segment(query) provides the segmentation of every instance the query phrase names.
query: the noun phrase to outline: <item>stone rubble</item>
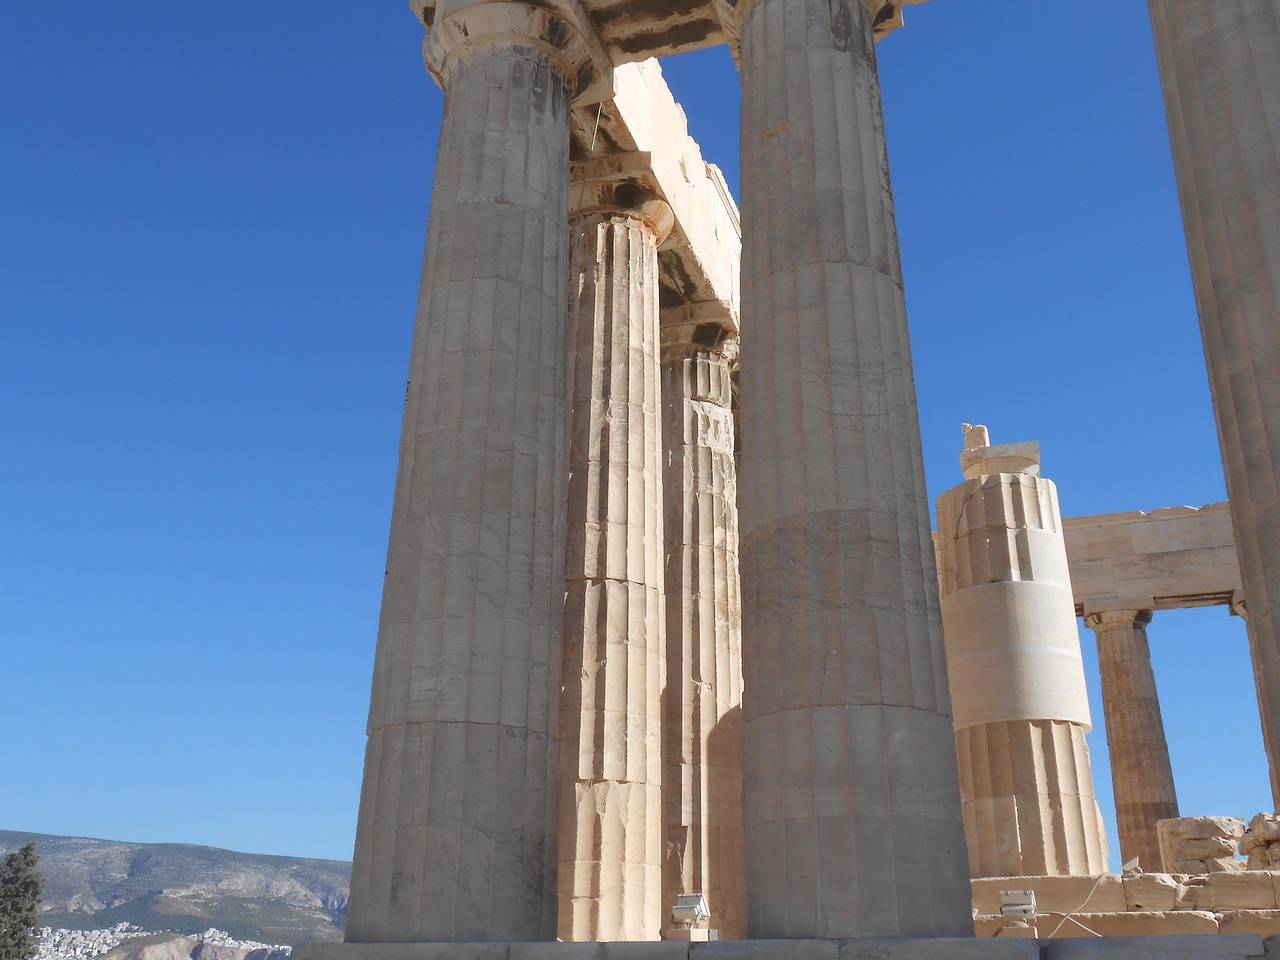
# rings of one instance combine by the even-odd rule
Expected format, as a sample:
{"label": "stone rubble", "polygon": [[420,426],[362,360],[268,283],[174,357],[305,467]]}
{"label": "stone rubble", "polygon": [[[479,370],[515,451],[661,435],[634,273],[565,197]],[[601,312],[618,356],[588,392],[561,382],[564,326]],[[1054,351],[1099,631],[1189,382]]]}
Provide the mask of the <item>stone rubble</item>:
{"label": "stone rubble", "polygon": [[1280,815],[1263,813],[1259,813],[1250,822],[1245,832],[1239,839],[1239,854],[1247,858],[1246,869],[1251,870],[1266,871],[1275,870],[1280,863]]}
{"label": "stone rubble", "polygon": [[1245,831],[1244,821],[1234,817],[1188,817],[1164,819],[1157,822],[1157,832],[1165,872],[1173,874],[1202,874],[1242,871],[1246,865],[1235,857],[1237,843]]}

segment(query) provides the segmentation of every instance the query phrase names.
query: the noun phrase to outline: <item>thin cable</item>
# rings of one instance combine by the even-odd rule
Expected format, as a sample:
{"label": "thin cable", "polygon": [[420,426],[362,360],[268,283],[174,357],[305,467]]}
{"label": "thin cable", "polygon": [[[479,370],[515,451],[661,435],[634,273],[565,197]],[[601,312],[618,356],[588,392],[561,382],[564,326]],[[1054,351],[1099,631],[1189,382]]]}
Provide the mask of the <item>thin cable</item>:
{"label": "thin cable", "polygon": [[584,164],[583,173],[583,182],[578,207],[580,211],[585,199],[585,195],[588,183],[590,167],[596,145],[602,112],[603,104],[602,100],[598,106],[597,115],[594,126],[593,134],[587,158]]}
{"label": "thin cable", "polygon": [[[1061,928],[1072,915],[1083,908],[1089,901],[1101,882],[1108,875],[1104,873],[1098,876],[1086,897],[1077,907],[1063,915],[1062,919],[1059,923],[1049,935],[1049,938],[1053,938]],[[1083,928],[1087,930],[1089,929],[1078,921],[1073,921]],[[1094,936],[1101,936],[1095,933]]]}

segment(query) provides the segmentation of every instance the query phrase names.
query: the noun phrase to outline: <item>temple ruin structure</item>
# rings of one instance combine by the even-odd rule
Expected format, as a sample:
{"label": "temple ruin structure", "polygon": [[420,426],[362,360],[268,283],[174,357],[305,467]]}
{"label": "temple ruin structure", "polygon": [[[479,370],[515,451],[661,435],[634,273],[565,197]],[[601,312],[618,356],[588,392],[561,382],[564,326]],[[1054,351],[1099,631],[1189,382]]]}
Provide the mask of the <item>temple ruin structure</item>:
{"label": "temple ruin structure", "polygon": [[961,457],[966,481],[939,496],[937,545],[943,617],[971,876],[1092,875],[1106,871],[1107,847],[1104,824],[1094,794],[1089,752],[1085,739],[1091,720],[1057,487],[1041,475],[1038,445],[1029,442],[991,446],[985,426],[966,427],[966,448]]}
{"label": "temple ruin structure", "polygon": [[[1178,912],[1225,933],[1225,916],[1273,881],[1198,881],[1108,877],[1084,734],[1090,725],[1074,617],[1082,614],[1098,636],[1123,856],[1157,867],[1157,819],[1180,822],[1145,632],[1154,610],[1215,602],[1246,612],[1273,784],[1280,756],[1280,15],[1276,0],[1150,0],[1231,506],[1063,520],[1032,444],[993,446],[975,430],[964,458],[966,480],[939,501],[942,603],[930,524],[874,43],[902,23],[901,0],[411,0],[425,33],[425,64],[445,94],[377,648],[345,946],[300,948],[299,960],[559,959],[571,952],[553,940],[604,942],[581,956],[640,957],[634,942],[663,940],[675,960],[715,937],[771,941],[719,951],[833,960],[878,937],[869,957],[1025,956],[1010,943],[963,938],[1012,931],[1009,872],[1045,902],[1107,903],[1112,932],[1178,932],[1150,918]],[[742,76],[742,214],[690,136],[653,57],[729,43]],[[1280,828],[1266,821],[1250,859],[1266,867]],[[1261,955],[1260,928],[1243,923],[1237,956]]]}

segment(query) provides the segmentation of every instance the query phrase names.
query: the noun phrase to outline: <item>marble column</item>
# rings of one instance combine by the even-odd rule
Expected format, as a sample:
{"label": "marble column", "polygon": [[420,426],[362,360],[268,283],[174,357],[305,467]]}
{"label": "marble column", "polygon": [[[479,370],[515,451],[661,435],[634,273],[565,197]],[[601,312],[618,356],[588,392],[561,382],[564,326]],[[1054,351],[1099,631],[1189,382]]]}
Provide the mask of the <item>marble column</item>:
{"label": "marble column", "polygon": [[514,2],[437,8],[425,45],[428,64],[446,91],[417,324],[414,337],[368,727],[368,740],[346,931],[347,942],[496,941],[551,939],[555,936],[557,745],[566,455],[565,359],[569,113],[588,48],[572,25],[548,10]]}
{"label": "marble column", "polygon": [[743,603],[745,781],[749,924],[752,938],[938,937],[972,935],[970,891],[926,491],[870,11],[861,0],[739,0],[742,84],[743,310],[740,508]]}
{"label": "marble column", "polygon": [[1273,0],[1149,0],[1182,210],[1249,616],[1249,636],[1274,800],[1280,806],[1280,407],[1280,121],[1280,6]]}
{"label": "marble column", "polygon": [[658,940],[668,911],[662,901],[662,690],[665,678],[662,458],[657,246],[673,227],[671,208],[637,185],[621,181],[574,185],[571,196],[578,208],[571,226],[571,324],[574,340],[563,661],[560,845],[559,938],[568,941]]}
{"label": "marble column", "polygon": [[1086,734],[1092,726],[1071,582],[1056,486],[1040,474],[1039,449],[1034,442],[990,446],[986,428],[966,426],[967,445],[961,456],[966,481],[942,493],[937,502],[940,584],[970,868],[973,877],[1095,875],[1107,870],[1106,832],[1094,791]]}
{"label": "marble column", "polygon": [[1178,805],[1146,631],[1153,614],[1150,609],[1116,609],[1095,611],[1086,609],[1086,624],[1096,633],[1103,700],[1122,862],[1138,857],[1144,870],[1162,870],[1162,857],[1156,829],[1157,821],[1179,817]]}
{"label": "marble column", "polygon": [[730,364],[738,349],[726,324],[665,322],[662,333],[662,395],[664,411],[667,652],[664,783],[665,828],[663,904],[670,907],[681,893],[705,893],[712,915],[710,924],[723,940],[746,937],[745,841],[742,802],[742,739],[741,602],[738,556],[737,492]]}

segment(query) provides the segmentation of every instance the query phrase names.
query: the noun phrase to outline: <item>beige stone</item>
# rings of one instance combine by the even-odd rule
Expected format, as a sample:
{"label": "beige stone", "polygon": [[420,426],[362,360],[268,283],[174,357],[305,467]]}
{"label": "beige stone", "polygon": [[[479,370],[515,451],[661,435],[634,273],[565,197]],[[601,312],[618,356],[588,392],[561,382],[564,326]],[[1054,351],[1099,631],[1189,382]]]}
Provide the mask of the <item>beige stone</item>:
{"label": "beige stone", "polygon": [[937,500],[940,589],[971,877],[1050,875],[1095,875],[1106,869],[1107,848],[1104,827],[1094,792],[1085,734],[1090,728],[1089,706],[1055,486],[1041,476],[1036,443],[975,446],[974,428],[965,424],[967,449],[960,455],[967,480],[943,493]]}
{"label": "beige stone", "polygon": [[1274,3],[1257,0],[1149,0],[1183,217],[1239,555],[1253,663],[1274,799],[1280,805],[1280,482],[1280,211],[1280,60],[1280,13]]}
{"label": "beige stone", "polygon": [[1223,913],[1220,919],[1220,933],[1225,934],[1254,934],[1264,937],[1280,936],[1280,910],[1242,910]]}
{"label": "beige stone", "polygon": [[1240,870],[1244,868],[1243,862],[1235,860],[1233,855],[1237,841],[1243,835],[1245,827],[1243,820],[1226,817],[1192,817],[1160,820],[1157,824],[1158,842],[1166,871],[1172,873],[1203,873]]}
{"label": "beige stone", "polygon": [[1251,870],[1270,870],[1280,862],[1280,816],[1260,812],[1250,822],[1245,832],[1239,840],[1238,848],[1241,855],[1248,858],[1247,868]]}
{"label": "beige stone", "polygon": [[[1150,610],[1137,608],[1138,604],[1150,605],[1150,599],[1116,601],[1120,609],[1085,605],[1085,620],[1096,636],[1116,813],[1122,861],[1127,864],[1135,859],[1145,868],[1175,869],[1174,861],[1165,862],[1155,824],[1177,817],[1179,812],[1171,765],[1145,627],[1152,617]],[[1184,840],[1178,848],[1177,861],[1218,855],[1212,850],[1202,850],[1194,841]]]}
{"label": "beige stone", "polygon": [[1094,913],[1123,913],[1129,910],[1126,891],[1120,876],[1104,873],[1098,877],[1055,876],[982,878],[972,880],[973,904],[979,915],[999,915],[1002,890],[1035,890],[1038,915],[1064,914],[1075,911]]}
{"label": "beige stone", "polygon": [[1054,918],[1053,923],[1043,919],[1039,924],[1042,937],[1074,938],[1099,936],[1106,938],[1220,934],[1219,919],[1215,913],[1204,911],[1178,911],[1170,912],[1078,913],[1066,918],[1055,934],[1053,931],[1061,918]]}
{"label": "beige stone", "polygon": [[1122,879],[1127,911],[1164,912],[1178,909],[1178,898],[1181,885],[1172,875],[1156,873],[1146,873],[1134,876],[1126,876]]}
{"label": "beige stone", "polygon": [[559,892],[559,938],[566,941],[659,940],[666,920],[662,894],[662,691],[665,680],[665,609],[662,552],[662,463],[657,248],[672,226],[670,207],[628,181],[602,180],[576,185],[573,191],[571,328],[575,331],[569,472],[562,694]]}
{"label": "beige stone", "polygon": [[919,433],[873,42],[873,15],[860,0],[745,0],[737,4],[742,84],[743,289],[741,523],[744,636],[745,787],[750,936],[764,938],[968,935],[972,931],[956,767]]}
{"label": "beige stone", "polygon": [[1213,872],[1207,876],[1205,886],[1209,896],[1208,908],[1218,912],[1234,910],[1271,910],[1279,907],[1271,875],[1267,873],[1249,871],[1245,872]]}
{"label": "beige stone", "polygon": [[[447,90],[418,319],[414,339],[369,718],[369,733],[346,930],[350,942],[544,939],[555,935],[556,757],[566,462],[565,335],[569,108],[592,47],[581,33],[537,7],[508,2],[441,10],[427,36],[428,64]],[[501,125],[475,122],[485,116],[503,116]]]}
{"label": "beige stone", "polygon": [[1177,506],[1152,510],[1066,518],[1063,525],[1077,611],[1083,616],[1085,609],[1114,609],[1124,598],[1149,597],[1152,610],[1230,604],[1242,585],[1229,505],[1224,502],[1198,507]]}
{"label": "beige stone", "polygon": [[664,773],[664,905],[669,908],[679,894],[704,893],[711,912],[710,926],[724,939],[740,939],[746,935],[747,900],[742,775],[741,595],[738,562],[737,490],[730,364],[737,346],[726,318],[719,325],[675,323],[663,328],[663,398],[665,443],[667,667],[665,706],[667,755]]}

